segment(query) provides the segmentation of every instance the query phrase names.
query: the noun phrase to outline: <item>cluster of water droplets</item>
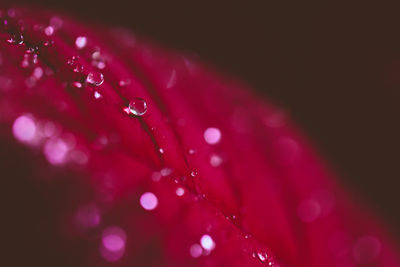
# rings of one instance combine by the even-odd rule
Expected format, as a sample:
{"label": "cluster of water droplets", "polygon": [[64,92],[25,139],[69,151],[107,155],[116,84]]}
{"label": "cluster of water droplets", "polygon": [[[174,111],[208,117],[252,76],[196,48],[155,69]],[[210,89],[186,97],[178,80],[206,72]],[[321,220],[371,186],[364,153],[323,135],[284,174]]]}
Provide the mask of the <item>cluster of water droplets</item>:
{"label": "cluster of water droplets", "polygon": [[32,147],[38,148],[42,150],[45,157],[50,164],[57,166],[64,165],[70,163],[82,165],[86,164],[89,159],[89,154],[86,148],[78,143],[74,135],[70,133],[63,131],[59,125],[51,121],[46,121],[37,119],[31,114],[24,114],[15,119],[12,127],[12,131],[15,139],[22,143]]}
{"label": "cluster of water droplets", "polygon": [[[14,121],[13,130],[14,137],[21,142],[33,146],[40,146],[49,163],[57,166],[72,162],[80,164],[86,164],[90,158],[88,152],[78,148],[75,141],[64,134],[60,133],[57,126],[52,122],[43,123],[30,114],[23,114]],[[98,100],[106,97],[101,91],[107,78],[103,74],[107,69],[110,58],[99,47],[92,47],[91,38],[81,35],[76,37],[73,44],[77,51],[76,55],[66,60],[66,64],[73,73],[85,75],[83,79],[72,80],[70,84],[77,89],[88,88],[92,90],[93,98]],[[299,203],[297,211],[298,216],[301,221],[308,224],[314,222],[330,213],[334,207],[335,197],[329,192],[319,192],[310,196]],[[186,175],[176,174],[172,168],[164,166],[160,170],[153,173],[150,178],[154,182],[158,182],[164,179],[173,179],[176,185],[174,194],[181,199],[191,194],[196,194],[204,199],[206,195],[191,189],[184,183],[191,178],[196,184],[201,172],[189,165]],[[103,229],[100,250],[101,255],[108,261],[117,261],[124,255],[127,238],[125,231],[120,226],[113,226]],[[21,62],[21,68],[32,70],[29,79],[32,88],[48,71],[40,63],[40,48],[52,45],[51,39],[46,39],[41,45],[27,45],[26,50]],[[210,166],[217,168],[221,167],[227,159],[217,148],[224,142],[223,131],[216,125],[209,125],[203,132],[203,141],[212,151],[208,156]],[[289,137],[281,137],[275,141],[275,149],[281,152],[277,157],[281,164],[287,166],[296,162],[301,154],[300,146],[295,140]],[[359,238],[353,246],[353,252],[355,260],[359,262],[366,259],[365,251],[370,252],[371,258],[376,258],[379,254],[381,249],[379,240],[370,236],[365,236]],[[101,219],[100,208],[94,204],[82,207],[77,211],[76,220],[81,227],[99,227]],[[204,234],[188,248],[188,253],[195,258],[208,255],[218,246],[212,235]],[[124,111],[133,118],[145,116],[148,108],[147,103],[142,97],[132,97],[124,107]],[[145,212],[155,212],[159,206],[161,199],[155,192],[146,191],[141,193],[137,203]],[[63,26],[62,20],[58,17],[52,17],[48,25],[36,26],[36,30],[41,31],[50,38],[56,34]],[[281,112],[276,112],[276,114],[266,117],[262,123],[271,130],[281,127],[285,124],[285,115]],[[269,254],[261,249],[250,253],[254,258],[268,266],[275,266],[273,260]],[[7,42],[13,45],[24,45],[25,38],[20,31],[10,32],[10,36]],[[177,70],[173,69],[165,87],[172,90],[177,83]],[[10,10],[5,16],[0,16],[3,29],[9,25],[8,19],[16,15]],[[185,149],[187,157],[195,157],[200,153],[194,148]],[[122,79],[116,84],[120,87],[130,87],[132,82],[128,79]],[[110,141],[109,136],[100,140],[100,145],[105,145]],[[158,147],[157,151],[161,156],[166,154],[164,147]],[[236,221],[236,215],[225,216],[229,221]],[[85,69],[85,62],[89,62],[90,70]],[[247,234],[246,239],[251,238]]]}

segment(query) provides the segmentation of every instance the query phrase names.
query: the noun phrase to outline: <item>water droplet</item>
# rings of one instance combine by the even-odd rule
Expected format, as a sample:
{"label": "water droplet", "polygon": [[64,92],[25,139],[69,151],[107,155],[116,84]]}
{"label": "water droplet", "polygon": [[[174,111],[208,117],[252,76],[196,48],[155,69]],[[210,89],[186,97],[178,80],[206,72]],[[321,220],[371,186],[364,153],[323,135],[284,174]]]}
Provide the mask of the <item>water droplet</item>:
{"label": "water droplet", "polygon": [[129,107],[124,107],[122,110],[128,115],[131,113]]}
{"label": "water droplet", "polygon": [[199,174],[198,173],[196,170],[192,170],[194,171],[191,171],[190,175],[192,176],[190,177],[195,177]]}
{"label": "water droplet", "polygon": [[172,175],[172,169],[170,168],[164,168],[160,170],[160,172],[161,176],[165,177],[170,175],[171,173]]}
{"label": "water droplet", "polygon": [[128,85],[132,82],[128,79],[124,80],[120,80],[119,82],[119,86],[123,87]]}
{"label": "water droplet", "polygon": [[159,152],[160,154],[164,154],[165,152],[163,148],[159,148]]}
{"label": "water droplet", "polygon": [[19,45],[23,44],[24,40],[24,38],[22,34],[18,33],[13,33],[7,41],[8,42],[12,44],[16,44]]}
{"label": "water droplet", "polygon": [[44,72],[42,68],[41,67],[37,67],[33,70],[32,77],[38,80],[43,76]]}
{"label": "water droplet", "polygon": [[221,139],[221,133],[219,129],[214,127],[209,127],[211,128],[207,128],[204,133],[204,138],[207,143],[211,145],[214,145],[219,143]]}
{"label": "water droplet", "polygon": [[99,69],[104,69],[106,67],[105,58],[100,53],[100,51],[94,51],[92,55],[92,65],[98,68]]}
{"label": "water droplet", "polygon": [[100,86],[104,81],[104,77],[102,73],[96,71],[92,71],[94,72],[91,72],[87,75],[86,82],[95,86]]}
{"label": "water droplet", "polygon": [[82,88],[82,83],[78,82],[73,82],[72,85],[73,87],[78,88]]}
{"label": "water droplet", "polygon": [[190,254],[193,258],[197,258],[201,256],[202,254],[202,247],[198,244],[193,244],[190,248]]}
{"label": "water droplet", "polygon": [[12,127],[13,134],[16,139],[21,142],[29,143],[35,140],[37,129],[36,124],[32,117],[27,115],[22,115],[15,120]]}
{"label": "water droplet", "polygon": [[97,99],[101,98],[102,96],[99,92],[95,91],[94,92],[94,98]]}
{"label": "water droplet", "polygon": [[268,256],[266,252],[262,252],[260,251],[256,253],[256,257],[262,262],[266,262],[268,258]]}
{"label": "water droplet", "polygon": [[194,155],[196,152],[196,150],[192,149],[188,149],[188,151],[187,151],[189,155]]}
{"label": "water droplet", "polygon": [[87,38],[83,36],[80,36],[76,38],[75,43],[75,44],[78,49],[83,49],[87,44]]}
{"label": "water droplet", "polygon": [[38,63],[38,58],[37,54],[32,53],[29,51],[27,51],[24,55],[21,65],[24,68],[32,67]]}
{"label": "water droplet", "polygon": [[[135,97],[129,104],[129,109],[132,114],[136,116],[142,116],[146,113],[147,109],[147,104],[144,99],[137,97]],[[161,148],[159,153],[164,153],[162,152],[161,152]]]}
{"label": "water droplet", "polygon": [[53,35],[54,31],[54,28],[52,26],[48,26],[44,29],[44,33],[48,36],[49,36]]}
{"label": "water droplet", "polygon": [[216,167],[220,166],[222,164],[223,160],[221,157],[215,154],[213,154],[212,156],[211,154],[210,161],[211,166]]}
{"label": "water droplet", "polygon": [[53,164],[54,165],[60,165],[65,163],[67,159],[67,154],[69,150],[68,144],[63,140],[59,138],[52,138],[48,140],[47,140],[43,148],[44,154],[49,163]]}
{"label": "water droplet", "polygon": [[52,40],[48,40],[46,41],[42,44],[46,47],[50,46],[54,44],[54,41]]}
{"label": "water droplet", "polygon": [[140,198],[140,203],[142,207],[146,210],[154,210],[158,205],[158,200],[156,196],[153,193],[149,192],[145,192],[147,193],[143,193]]}
{"label": "water droplet", "polygon": [[215,247],[215,243],[211,236],[207,234],[201,237],[200,242],[201,246],[206,250],[210,251],[214,249]]}
{"label": "water droplet", "polygon": [[73,71],[77,73],[82,72],[83,70],[83,66],[84,65],[80,64],[79,60],[79,56],[73,56],[73,57],[67,60],[67,64],[72,67]]}
{"label": "water droplet", "polygon": [[185,193],[185,189],[181,187],[178,187],[176,190],[176,195],[179,196],[183,196]]}
{"label": "water droplet", "polygon": [[101,255],[109,262],[114,262],[120,259],[123,255],[125,251],[126,241],[126,235],[123,229],[119,227],[113,226],[114,227],[109,227],[104,230],[102,234],[102,240],[100,250]]}

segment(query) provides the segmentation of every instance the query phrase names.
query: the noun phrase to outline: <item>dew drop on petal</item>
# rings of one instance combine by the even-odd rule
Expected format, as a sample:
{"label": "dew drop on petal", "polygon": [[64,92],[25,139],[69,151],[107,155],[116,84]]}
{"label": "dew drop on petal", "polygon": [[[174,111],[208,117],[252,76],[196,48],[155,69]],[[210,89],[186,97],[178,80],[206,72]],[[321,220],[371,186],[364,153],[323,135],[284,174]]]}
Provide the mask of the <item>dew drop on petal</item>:
{"label": "dew drop on petal", "polygon": [[142,207],[146,210],[154,210],[158,205],[158,200],[156,196],[153,193],[149,192],[145,192],[147,193],[143,193],[140,198],[140,203]]}
{"label": "dew drop on petal", "polygon": [[198,244],[193,244],[190,248],[190,254],[193,258],[197,258],[201,256],[203,251],[202,252],[202,247]]}
{"label": "dew drop on petal", "polygon": [[82,83],[78,82],[73,82],[72,85],[73,87],[78,88],[82,88],[83,84],[82,86]]}
{"label": "dew drop on petal", "polygon": [[98,68],[99,69],[104,69],[106,66],[105,59],[100,53],[100,51],[94,51],[92,55],[92,65]]}
{"label": "dew drop on petal", "polygon": [[196,152],[196,150],[194,149],[188,149],[187,153],[190,155],[194,155]]}
{"label": "dew drop on petal", "polygon": [[221,139],[221,133],[219,129],[214,127],[209,127],[211,128],[207,128],[204,133],[204,138],[207,143],[211,145],[214,145],[219,143]]}
{"label": "dew drop on petal", "polygon": [[97,99],[101,98],[102,96],[99,92],[95,91],[94,92],[94,98]]}
{"label": "dew drop on petal", "polygon": [[185,189],[181,187],[178,187],[176,190],[176,195],[179,196],[183,196],[185,193]]}
{"label": "dew drop on petal", "polygon": [[119,82],[119,86],[123,87],[128,85],[132,82],[128,79],[124,80],[120,80]]}
{"label": "dew drop on petal", "polygon": [[49,26],[45,28],[44,31],[47,36],[49,36],[53,35],[54,31],[54,28],[51,26]]}
{"label": "dew drop on petal", "polygon": [[16,139],[21,142],[32,142],[35,138],[37,129],[35,121],[29,116],[27,115],[22,115],[15,120],[12,127],[13,134]]}
{"label": "dew drop on petal", "polygon": [[211,236],[207,234],[201,237],[200,242],[201,246],[206,250],[210,251],[214,249],[215,247],[215,243]]}
{"label": "dew drop on petal", "polygon": [[170,168],[164,168],[160,170],[160,171],[161,176],[170,176],[168,175],[172,174],[172,169]]}
{"label": "dew drop on petal", "polygon": [[113,226],[114,227],[109,227],[105,229],[102,233],[102,237],[100,251],[103,258],[110,262],[114,262],[120,259],[123,255],[125,251],[126,241],[126,235],[123,229],[119,227]]}
{"label": "dew drop on petal", "polygon": [[96,71],[92,71],[94,72],[91,72],[87,75],[86,82],[95,86],[100,86],[104,81],[104,77],[102,73]]}
{"label": "dew drop on petal", "polygon": [[216,167],[220,166],[221,165],[223,161],[221,157],[219,155],[213,154],[212,156],[211,154],[210,161],[211,166]]}
{"label": "dew drop on petal", "polygon": [[125,245],[126,239],[126,235],[124,231],[119,227],[110,227],[106,229],[105,229],[102,234],[102,242],[105,248],[106,248],[111,251],[117,251],[122,249]]}
{"label": "dew drop on petal", "polygon": [[23,44],[24,40],[24,38],[22,34],[18,33],[13,33],[15,34],[12,34],[10,38],[6,41],[12,44],[16,44],[19,45]]}
{"label": "dew drop on petal", "polygon": [[147,104],[144,99],[143,99],[139,97],[135,97],[129,104],[129,109],[132,114],[136,116],[142,116],[146,113],[147,109]]}
{"label": "dew drop on petal", "polygon": [[53,164],[54,165],[58,165],[62,164],[66,162],[66,157],[69,150],[68,144],[63,140],[59,138],[53,138],[48,140],[47,140],[43,148],[44,154],[49,163]]}
{"label": "dew drop on petal", "polygon": [[87,42],[87,38],[83,36],[80,36],[76,38],[75,43],[75,44],[78,49],[82,49],[86,46]]}
{"label": "dew drop on petal", "polygon": [[83,66],[79,61],[79,56],[75,56],[71,57],[71,58],[67,60],[67,64],[72,67],[73,72],[79,73],[83,71]]}
{"label": "dew drop on petal", "polygon": [[197,176],[198,172],[196,170],[192,170],[190,174],[190,176],[194,178],[195,177]]}
{"label": "dew drop on petal", "polygon": [[24,55],[23,59],[21,63],[21,66],[24,68],[32,67],[38,63],[38,58],[37,54],[29,52],[26,52]]}
{"label": "dew drop on petal", "polygon": [[129,107],[124,107],[122,110],[128,115],[131,113]]}
{"label": "dew drop on petal", "polygon": [[259,252],[256,253],[257,258],[262,262],[266,262],[268,257],[266,253],[264,252],[259,251]]}
{"label": "dew drop on petal", "polygon": [[44,42],[43,45],[47,47],[53,45],[54,43],[54,41],[52,40],[48,40]]}
{"label": "dew drop on petal", "polygon": [[32,77],[38,80],[43,76],[44,72],[42,68],[41,67],[37,67],[33,70]]}

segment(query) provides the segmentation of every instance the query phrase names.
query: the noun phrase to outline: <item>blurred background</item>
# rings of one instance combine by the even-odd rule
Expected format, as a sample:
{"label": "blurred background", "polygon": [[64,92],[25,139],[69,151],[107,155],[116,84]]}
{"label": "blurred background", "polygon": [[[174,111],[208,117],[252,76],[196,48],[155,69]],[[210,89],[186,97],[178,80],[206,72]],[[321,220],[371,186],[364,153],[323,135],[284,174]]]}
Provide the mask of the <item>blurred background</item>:
{"label": "blurred background", "polygon": [[216,66],[223,72],[243,80],[290,112],[292,118],[315,145],[320,153],[358,199],[369,204],[376,213],[384,217],[400,239],[400,181],[400,127],[399,123],[400,107],[400,40],[399,36],[400,18],[396,5],[370,5],[366,2],[326,3],[286,3],[282,1],[162,1],[135,0],[127,1],[92,1],[77,0],[61,1],[39,0],[13,0],[11,4],[27,3],[60,10],[84,19],[108,25],[128,27],[139,35],[147,37],[170,48],[196,54],[205,61]]}

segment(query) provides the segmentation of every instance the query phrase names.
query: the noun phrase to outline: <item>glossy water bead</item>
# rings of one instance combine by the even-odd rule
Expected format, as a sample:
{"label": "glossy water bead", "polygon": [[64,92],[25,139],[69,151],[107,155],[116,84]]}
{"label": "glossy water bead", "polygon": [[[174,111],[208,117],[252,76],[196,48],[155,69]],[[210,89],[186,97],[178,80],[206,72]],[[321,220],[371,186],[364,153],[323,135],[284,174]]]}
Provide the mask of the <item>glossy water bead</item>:
{"label": "glossy water bead", "polygon": [[156,196],[153,193],[149,192],[145,192],[147,193],[143,193],[140,198],[140,205],[141,205],[143,209],[148,210],[154,210],[158,205],[158,200]]}
{"label": "glossy water bead", "polygon": [[81,49],[85,47],[87,43],[87,38],[83,36],[80,36],[76,38],[75,43],[76,47],[79,49]]}
{"label": "glossy water bead", "polygon": [[91,72],[87,75],[86,82],[95,86],[100,86],[104,81],[104,77],[102,73],[94,71],[95,72]]}
{"label": "glossy water bead", "polygon": [[147,104],[144,99],[143,99],[139,97],[135,97],[129,104],[129,110],[133,115],[138,116],[142,116],[146,113],[147,109]]}
{"label": "glossy water bead", "polygon": [[207,143],[211,145],[214,145],[219,143],[221,139],[221,132],[218,128],[212,127],[210,127],[206,129],[204,133],[204,138]]}

